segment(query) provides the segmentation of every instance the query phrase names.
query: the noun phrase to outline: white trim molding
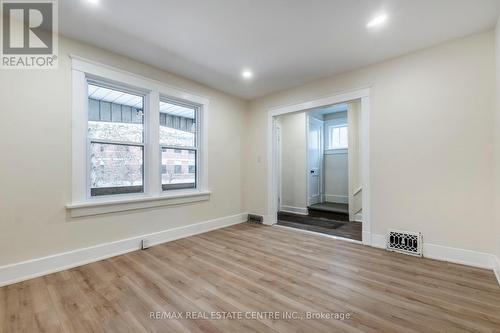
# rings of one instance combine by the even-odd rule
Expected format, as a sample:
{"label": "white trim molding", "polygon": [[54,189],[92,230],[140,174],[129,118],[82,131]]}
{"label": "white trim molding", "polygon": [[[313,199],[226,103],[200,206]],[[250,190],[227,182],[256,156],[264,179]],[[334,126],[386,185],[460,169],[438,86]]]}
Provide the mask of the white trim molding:
{"label": "white trim molding", "polygon": [[370,88],[363,88],[361,89],[345,92],[341,92],[325,97],[292,105],[277,107],[268,110],[267,115],[267,214],[271,220],[267,224],[275,224],[278,210],[278,171],[276,167],[276,125],[274,120],[278,116],[290,113],[305,111],[315,108],[358,100],[361,100],[361,144],[362,148],[361,155],[363,196],[362,200],[363,204],[363,244],[370,245],[371,241],[370,237],[371,229],[370,192],[370,148],[369,144],[370,114]]}
{"label": "white trim molding", "polygon": [[371,246],[377,248],[385,249],[386,247],[386,237],[383,235],[376,234],[372,234],[368,236],[370,236]]}
{"label": "white trim molding", "polygon": [[336,148],[334,149],[324,149],[324,155],[347,155],[348,153],[348,149],[346,148]]}
{"label": "white trim molding", "polygon": [[280,211],[285,212],[303,215],[308,215],[308,209],[304,207],[296,207],[292,206],[282,205]]}
{"label": "white trim molding", "polygon": [[110,78],[119,82],[133,80],[136,86],[144,87],[150,90],[158,90],[161,94],[178,98],[184,100],[188,100],[200,104],[209,104],[209,100],[208,98],[181,88],[171,86],[164,82],[156,80],[101,63],[72,54],[70,56],[72,63],[72,69],[80,72],[87,73],[103,78]]}
{"label": "white trim molding", "polygon": [[494,269],[494,261],[495,257],[491,254],[487,253],[464,249],[449,247],[440,245],[430,244],[424,242],[423,247],[423,256],[426,258],[449,262],[459,264],[488,269]]}
{"label": "white trim molding", "polygon": [[360,213],[356,213],[354,216],[354,219],[352,219],[356,222],[363,222],[363,216],[362,212],[358,212]]}
{"label": "white trim molding", "polygon": [[[423,257],[436,260],[459,264],[486,269],[494,270],[498,279],[500,270],[500,261],[495,255],[488,253],[464,249],[450,247],[446,246],[427,243],[423,242]],[[384,235],[372,234],[371,241],[372,239],[372,247],[384,249],[386,248],[386,238]]]}
{"label": "white trim molding", "polygon": [[325,97],[292,105],[285,106],[273,108],[269,110],[269,114],[273,117],[289,113],[297,112],[330,105],[343,103],[359,99],[370,95],[370,88],[363,88],[357,90],[345,92],[341,92]]}
{"label": "white trim molding", "polygon": [[[209,100],[205,97],[180,89],[172,87],[162,82],[154,80],[116,68],[79,57],[71,54],[72,68],[72,195],[71,202],[66,205],[72,217],[82,216],[179,204],[196,202],[210,199],[208,188],[208,126]],[[146,116],[144,122],[144,141],[140,144],[143,148],[144,158],[144,193],[111,195],[92,197],[90,193],[89,158],[89,144],[87,136],[87,127],[88,115],[87,108],[89,80],[98,82],[115,87],[139,92],[144,95],[144,108]],[[161,167],[160,152],[161,148],[159,136],[159,106],[160,100],[165,98],[184,102],[195,107],[197,116],[196,145],[185,149],[196,150],[196,189],[172,190],[163,191],[161,183]]]}
{"label": "white trim molding", "polygon": [[69,204],[66,206],[70,213],[71,217],[79,217],[103,214],[116,212],[167,206],[185,204],[210,200],[211,191],[199,191],[197,192],[189,191],[182,193],[182,191],[173,195],[166,194],[154,197],[147,197],[128,199],[113,200],[101,202],[87,202],[83,203]]}
{"label": "white trim molding", "polygon": [[275,225],[277,222],[273,216],[269,215],[263,215],[263,224],[266,225]]}
{"label": "white trim molding", "polygon": [[3,266],[0,266],[0,287],[76,267],[140,249],[143,239],[150,246],[158,245],[164,243],[191,236],[241,223],[247,221],[248,217],[247,213],[239,214],[215,219],[180,227],[174,228],[121,240],[106,243],[35,259]]}
{"label": "white trim molding", "polygon": [[497,280],[500,286],[500,257],[498,256],[494,256],[494,270]]}

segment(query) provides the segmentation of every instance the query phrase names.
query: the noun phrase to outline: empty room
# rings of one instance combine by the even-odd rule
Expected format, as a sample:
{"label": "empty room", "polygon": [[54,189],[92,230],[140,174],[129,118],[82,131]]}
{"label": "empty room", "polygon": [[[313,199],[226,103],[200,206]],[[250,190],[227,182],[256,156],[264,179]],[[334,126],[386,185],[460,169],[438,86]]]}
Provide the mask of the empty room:
{"label": "empty room", "polygon": [[0,93],[1,108],[0,209],[0,333],[25,332],[500,332],[500,0],[51,0],[1,0]]}

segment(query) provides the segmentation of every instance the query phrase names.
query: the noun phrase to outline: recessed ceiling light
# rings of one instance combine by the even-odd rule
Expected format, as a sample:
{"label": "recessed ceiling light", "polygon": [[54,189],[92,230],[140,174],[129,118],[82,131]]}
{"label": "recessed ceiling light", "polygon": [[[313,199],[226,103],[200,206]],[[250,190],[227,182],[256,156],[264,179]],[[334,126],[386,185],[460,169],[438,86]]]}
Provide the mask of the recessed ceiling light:
{"label": "recessed ceiling light", "polygon": [[381,14],[375,17],[367,23],[366,27],[369,28],[374,28],[382,25],[387,21],[388,17],[388,15],[386,14]]}
{"label": "recessed ceiling light", "polygon": [[97,5],[99,2],[99,0],[87,0],[90,4]]}
{"label": "recessed ceiling light", "polygon": [[243,70],[241,74],[243,78],[248,79],[252,78],[253,76],[253,72],[251,70],[245,69],[247,70]]}

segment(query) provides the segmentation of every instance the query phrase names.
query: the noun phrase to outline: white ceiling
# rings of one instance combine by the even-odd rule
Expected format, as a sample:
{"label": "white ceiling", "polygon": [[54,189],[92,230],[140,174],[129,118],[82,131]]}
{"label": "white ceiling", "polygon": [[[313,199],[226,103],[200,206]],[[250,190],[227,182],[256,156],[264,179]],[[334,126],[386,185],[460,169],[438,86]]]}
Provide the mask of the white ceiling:
{"label": "white ceiling", "polygon": [[[60,0],[60,30],[62,34],[127,56],[189,78],[234,95],[249,99],[302,84],[312,80],[373,63],[456,38],[492,28],[500,14],[500,0],[141,0],[100,0],[96,6],[85,0]],[[379,12],[386,12],[390,17],[385,27],[371,31],[366,29],[366,23]],[[255,74],[253,79],[246,81],[239,76],[243,68],[251,68]]]}

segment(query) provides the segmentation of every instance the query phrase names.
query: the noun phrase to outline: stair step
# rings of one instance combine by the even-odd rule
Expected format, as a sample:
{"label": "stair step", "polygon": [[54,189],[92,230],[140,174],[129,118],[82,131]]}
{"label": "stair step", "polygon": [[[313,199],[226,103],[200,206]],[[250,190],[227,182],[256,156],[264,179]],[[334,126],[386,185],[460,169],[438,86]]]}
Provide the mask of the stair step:
{"label": "stair step", "polygon": [[347,204],[329,203],[322,203],[318,204],[315,204],[308,207],[309,211],[313,210],[315,211],[328,212],[345,214],[349,214],[348,206]]}
{"label": "stair step", "polygon": [[324,202],[324,203],[315,204],[308,207],[309,216],[316,217],[321,217],[326,218],[343,221],[349,221],[348,208],[348,204],[341,204]]}
{"label": "stair step", "polygon": [[324,228],[329,229],[335,229],[348,223],[347,221],[338,221],[329,219],[322,217],[313,217],[284,212],[278,212],[278,221],[283,223],[294,224],[302,224]]}

